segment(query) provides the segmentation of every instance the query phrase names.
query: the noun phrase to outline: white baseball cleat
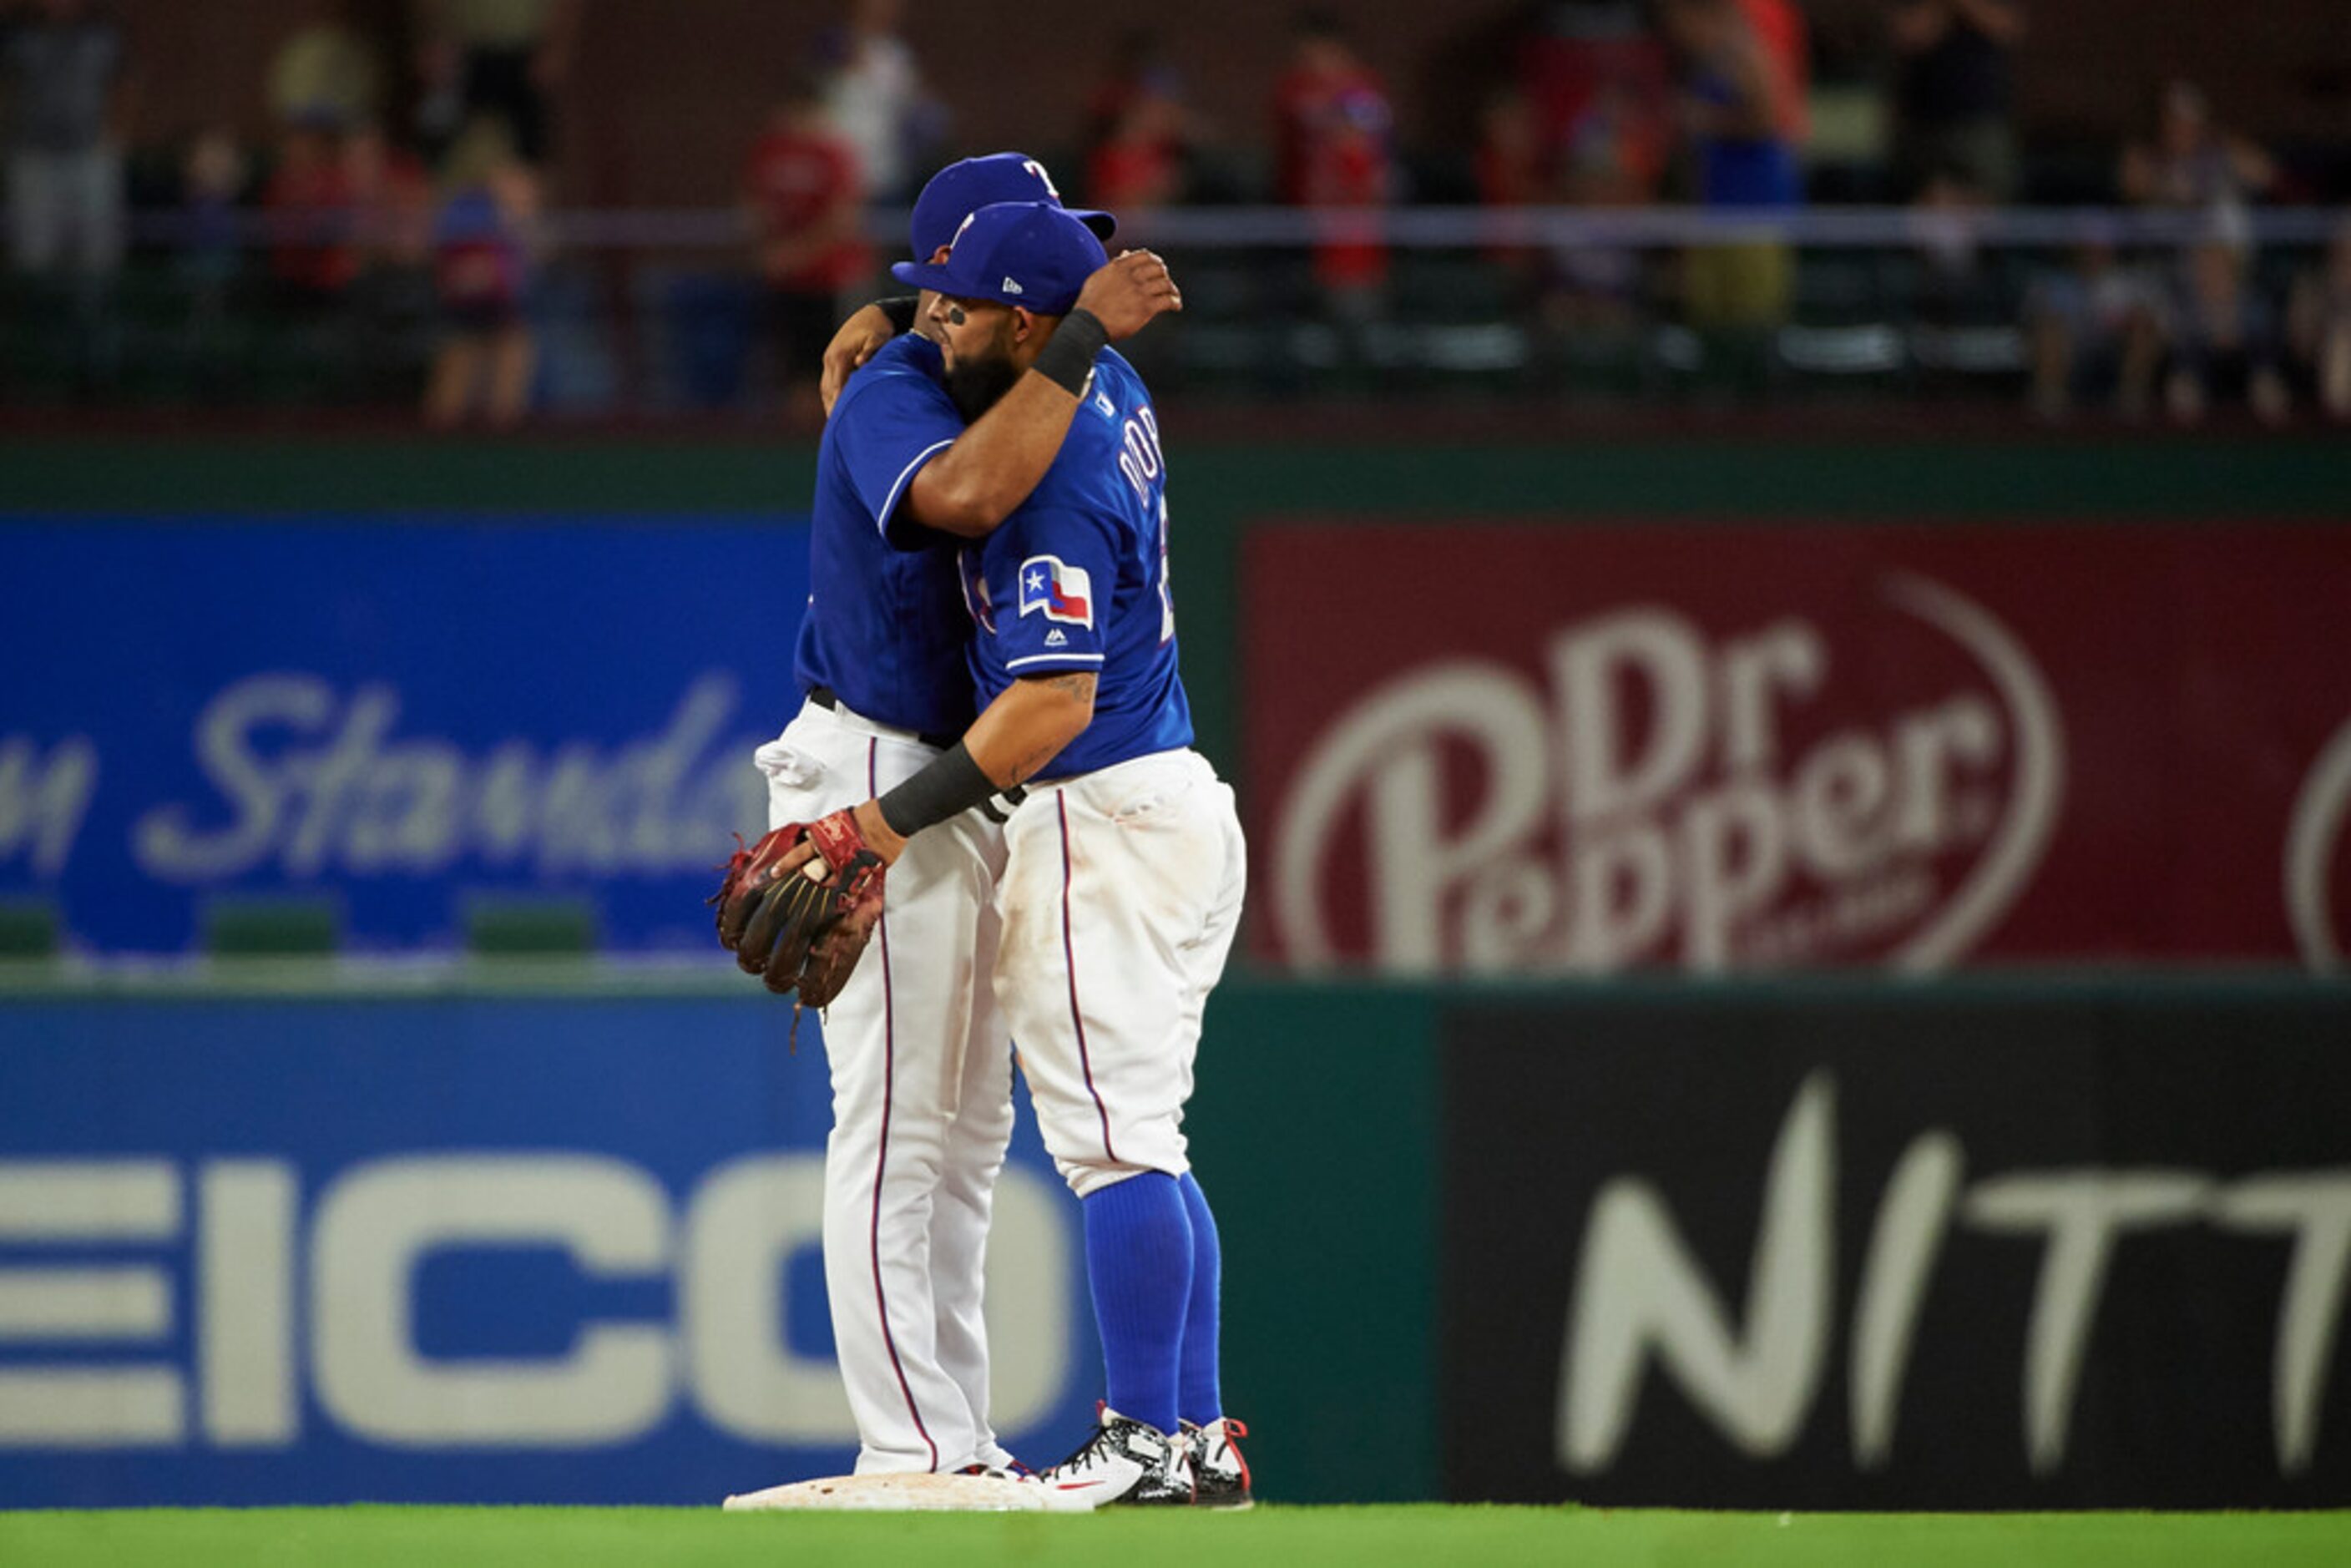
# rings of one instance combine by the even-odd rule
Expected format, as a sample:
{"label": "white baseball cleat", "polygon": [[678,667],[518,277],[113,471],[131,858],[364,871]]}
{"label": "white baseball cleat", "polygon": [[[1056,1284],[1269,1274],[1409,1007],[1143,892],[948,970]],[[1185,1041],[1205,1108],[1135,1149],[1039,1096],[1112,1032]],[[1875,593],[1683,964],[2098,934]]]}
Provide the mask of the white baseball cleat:
{"label": "white baseball cleat", "polygon": [[1092,1438],[1065,1460],[1039,1473],[1038,1483],[1047,1491],[1049,1509],[1089,1511],[1106,1506],[1190,1506],[1195,1499],[1189,1446],[1144,1423],[1123,1416],[1104,1406],[1100,1412],[1100,1427]]}
{"label": "white baseball cleat", "polygon": [[1008,1459],[1001,1464],[980,1460],[965,1466],[951,1473],[961,1477],[976,1477],[1025,1484],[1036,1481],[1036,1472],[1016,1459]]}
{"label": "white baseball cleat", "polygon": [[1181,1422],[1181,1438],[1187,1448],[1196,1487],[1195,1504],[1203,1508],[1244,1510],[1253,1506],[1250,1469],[1235,1439],[1249,1436],[1246,1425],[1227,1416],[1202,1427]]}

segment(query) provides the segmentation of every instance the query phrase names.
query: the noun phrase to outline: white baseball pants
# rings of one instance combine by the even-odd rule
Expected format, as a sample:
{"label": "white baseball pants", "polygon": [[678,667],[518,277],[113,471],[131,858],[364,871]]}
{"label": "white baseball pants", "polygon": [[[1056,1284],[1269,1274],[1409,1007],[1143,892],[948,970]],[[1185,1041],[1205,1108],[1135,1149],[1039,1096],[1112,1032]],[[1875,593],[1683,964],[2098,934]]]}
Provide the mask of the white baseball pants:
{"label": "white baseball pants", "polygon": [[1206,999],[1222,972],[1236,933],[1246,884],[1246,850],[1232,792],[1197,752],[1180,750],[1155,754],[1055,783],[1034,786],[1006,828],[1007,859],[998,899],[1004,922],[994,990],[1016,1040],[1046,1144],[1064,1178],[1080,1198],[1146,1169],[1179,1176],[1189,1168],[1181,1122],[1191,1090]]}
{"label": "white baseball pants", "polygon": [[[869,949],[822,1020],[834,1109],[825,1163],[824,1268],[839,1361],[862,1440],[857,1472],[951,1471],[972,1462],[1005,1463],[988,1420],[988,1355],[982,1313],[983,1267],[992,1195],[1014,1124],[1009,1047],[987,986],[998,938],[992,894],[1005,860],[1001,830],[972,811],[917,836],[887,875],[883,915]],[[810,703],[756,758],[768,782],[770,827],[811,821],[892,789],[937,755],[909,734]]]}

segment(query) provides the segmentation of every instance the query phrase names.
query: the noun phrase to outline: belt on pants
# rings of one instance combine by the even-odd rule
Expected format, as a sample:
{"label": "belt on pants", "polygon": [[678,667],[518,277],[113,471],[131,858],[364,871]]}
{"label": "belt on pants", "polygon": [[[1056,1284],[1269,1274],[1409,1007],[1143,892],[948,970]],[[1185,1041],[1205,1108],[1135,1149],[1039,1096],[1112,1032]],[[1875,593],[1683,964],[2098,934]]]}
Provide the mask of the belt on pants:
{"label": "belt on pants", "polygon": [[[1001,824],[1008,820],[1009,812],[1028,797],[1025,786],[1015,784],[983,801],[977,809],[992,821]],[[807,695],[809,701],[830,711],[848,712],[832,688],[818,685],[810,688]],[[961,737],[957,735],[906,731],[914,740],[935,749],[945,750],[957,744]]]}
{"label": "belt on pants", "polygon": [[[818,685],[809,689],[807,695],[809,701],[825,709],[839,712],[848,711],[834,690],[827,686]],[[959,734],[915,732],[909,730],[904,732],[921,744],[941,750],[953,747],[960,738]]]}

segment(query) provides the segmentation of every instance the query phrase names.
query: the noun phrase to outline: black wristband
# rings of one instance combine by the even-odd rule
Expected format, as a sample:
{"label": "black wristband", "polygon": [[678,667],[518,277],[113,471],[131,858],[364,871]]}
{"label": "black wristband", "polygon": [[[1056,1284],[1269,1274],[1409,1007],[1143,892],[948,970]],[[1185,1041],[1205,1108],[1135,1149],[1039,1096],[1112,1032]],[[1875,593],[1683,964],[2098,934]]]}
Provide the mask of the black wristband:
{"label": "black wristband", "polygon": [[1082,397],[1086,381],[1092,372],[1096,355],[1110,342],[1105,326],[1092,311],[1080,308],[1070,311],[1033,362],[1033,369],[1076,396]]}
{"label": "black wristband", "polygon": [[918,313],[920,296],[883,298],[873,302],[874,307],[883,312],[890,323],[893,333],[902,335],[914,329]]}
{"label": "black wristband", "polygon": [[877,807],[885,823],[904,839],[982,803],[998,791],[960,740],[878,800]]}

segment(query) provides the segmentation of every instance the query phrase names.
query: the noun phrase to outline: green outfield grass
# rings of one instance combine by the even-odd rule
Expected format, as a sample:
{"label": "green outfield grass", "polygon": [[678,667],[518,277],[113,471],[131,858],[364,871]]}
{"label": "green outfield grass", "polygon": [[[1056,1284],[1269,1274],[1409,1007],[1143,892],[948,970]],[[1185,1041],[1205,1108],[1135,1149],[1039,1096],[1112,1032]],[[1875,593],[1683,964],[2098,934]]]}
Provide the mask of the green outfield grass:
{"label": "green outfield grass", "polygon": [[1070,1564],[1095,1568],[1273,1563],[1284,1568],[1365,1563],[1623,1565],[1802,1564],[1805,1568],[1928,1568],[1939,1564],[2054,1565],[2258,1564],[2264,1568],[2351,1564],[2351,1513],[2096,1513],[1984,1515],[1793,1514],[1424,1505],[1352,1508],[1261,1507],[1245,1515],[1114,1513],[1088,1517],[796,1514],[726,1515],[712,1510],[393,1507],[0,1513],[0,1563],[209,1565],[429,1563],[438,1568],[481,1563],[659,1564]]}

